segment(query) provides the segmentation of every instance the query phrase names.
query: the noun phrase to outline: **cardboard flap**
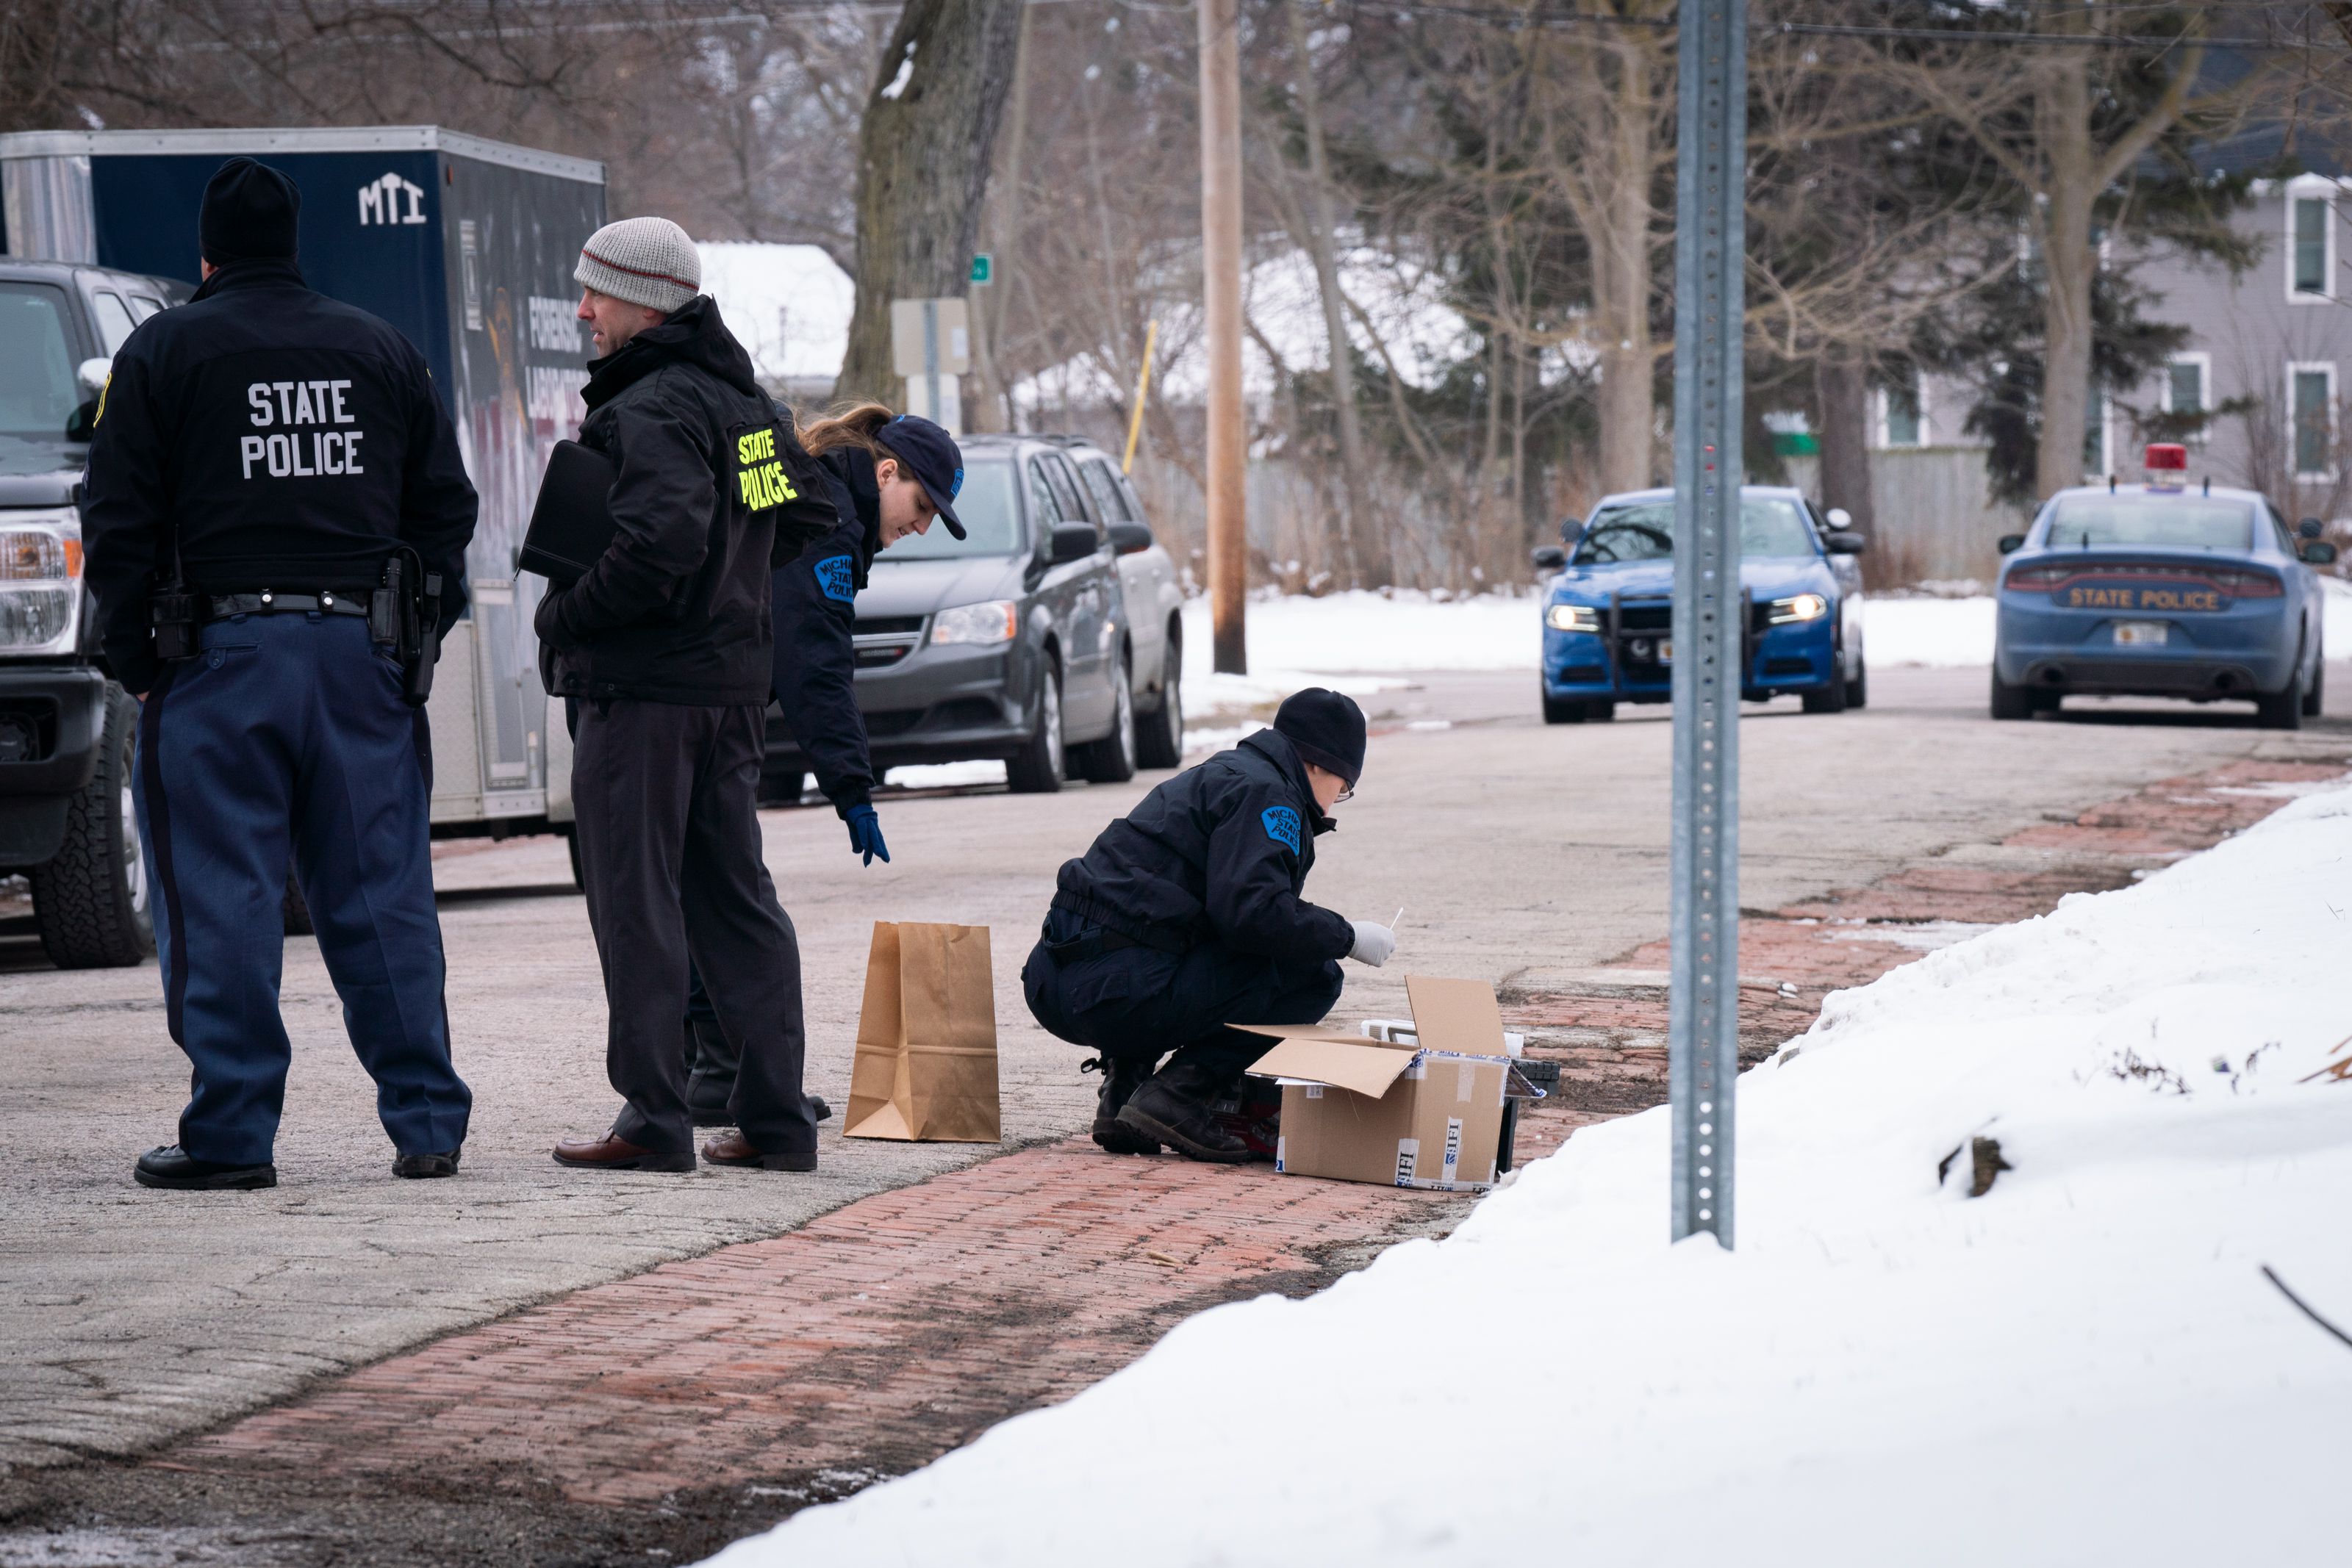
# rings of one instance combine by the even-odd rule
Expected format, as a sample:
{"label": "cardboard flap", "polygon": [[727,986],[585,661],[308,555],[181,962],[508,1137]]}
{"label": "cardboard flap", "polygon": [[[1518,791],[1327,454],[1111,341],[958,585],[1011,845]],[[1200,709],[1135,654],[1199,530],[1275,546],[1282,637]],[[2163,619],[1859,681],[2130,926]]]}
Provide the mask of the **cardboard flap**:
{"label": "cardboard flap", "polygon": [[1253,1075],[1319,1082],[1379,1100],[1411,1065],[1419,1051],[1414,1046],[1391,1044],[1318,1026],[1281,1025],[1235,1025],[1250,1032],[1274,1037],[1278,1043],[1248,1069]]}
{"label": "cardboard flap", "polygon": [[1499,1007],[1492,984],[1482,980],[1409,976],[1405,979],[1416,1030],[1424,1049],[1462,1055],[1502,1057],[1507,1054]]}

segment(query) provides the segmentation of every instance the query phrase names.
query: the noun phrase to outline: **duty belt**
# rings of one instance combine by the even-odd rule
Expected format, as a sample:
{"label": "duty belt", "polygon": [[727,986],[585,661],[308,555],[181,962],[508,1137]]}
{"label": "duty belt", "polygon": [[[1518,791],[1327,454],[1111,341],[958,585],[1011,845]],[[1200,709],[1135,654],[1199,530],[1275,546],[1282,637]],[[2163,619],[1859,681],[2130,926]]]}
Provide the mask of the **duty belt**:
{"label": "duty belt", "polygon": [[369,593],[340,594],[331,591],[310,593],[265,591],[213,595],[207,598],[210,620],[222,620],[239,615],[286,613],[319,613],[364,618],[369,615]]}

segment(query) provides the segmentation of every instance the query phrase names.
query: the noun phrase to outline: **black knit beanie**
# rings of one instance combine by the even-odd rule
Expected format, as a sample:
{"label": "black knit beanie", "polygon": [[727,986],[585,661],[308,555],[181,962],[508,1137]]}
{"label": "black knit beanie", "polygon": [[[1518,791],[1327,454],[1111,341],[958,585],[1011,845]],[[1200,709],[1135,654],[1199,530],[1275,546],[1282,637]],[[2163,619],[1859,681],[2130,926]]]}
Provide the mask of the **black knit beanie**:
{"label": "black knit beanie", "polygon": [[297,254],[297,221],[300,204],[299,190],[287,174],[242,155],[225,162],[207,184],[200,208],[199,246],[201,257],[217,267],[249,260],[293,260]]}
{"label": "black knit beanie", "polygon": [[1349,697],[1326,688],[1307,688],[1292,695],[1278,708],[1273,727],[1289,740],[1302,759],[1339,776],[1351,789],[1360,777],[1366,750],[1366,720],[1359,706]]}

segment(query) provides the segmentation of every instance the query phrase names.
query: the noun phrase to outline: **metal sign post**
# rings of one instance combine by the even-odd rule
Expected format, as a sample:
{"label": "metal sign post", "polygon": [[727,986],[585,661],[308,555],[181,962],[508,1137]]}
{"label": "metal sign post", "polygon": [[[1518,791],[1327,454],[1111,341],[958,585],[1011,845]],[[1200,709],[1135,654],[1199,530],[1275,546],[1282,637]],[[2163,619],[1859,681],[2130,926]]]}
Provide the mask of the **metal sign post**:
{"label": "metal sign post", "polygon": [[1746,0],[1680,0],[1675,408],[1674,704],[1670,1041],[1673,1239],[1708,1230],[1726,1249],[1733,1245],[1734,1114],[1738,1062],[1738,733],[1746,609],[1738,571],[1743,400]]}

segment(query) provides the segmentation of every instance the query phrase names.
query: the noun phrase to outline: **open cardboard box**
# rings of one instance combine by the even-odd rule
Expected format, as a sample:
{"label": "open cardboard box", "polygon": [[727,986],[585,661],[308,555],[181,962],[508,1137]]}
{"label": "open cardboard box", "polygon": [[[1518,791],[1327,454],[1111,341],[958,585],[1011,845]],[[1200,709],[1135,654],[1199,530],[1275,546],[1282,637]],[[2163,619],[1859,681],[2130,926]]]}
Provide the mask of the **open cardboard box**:
{"label": "open cardboard box", "polygon": [[1538,1098],[1541,1094],[1512,1069],[1494,988],[1485,981],[1408,976],[1406,982],[1418,1043],[1399,1043],[1316,1025],[1235,1026],[1277,1041],[1249,1071],[1282,1083],[1282,1113],[1276,1168],[1292,1174],[1447,1191],[1485,1189],[1495,1185],[1507,1098]]}

